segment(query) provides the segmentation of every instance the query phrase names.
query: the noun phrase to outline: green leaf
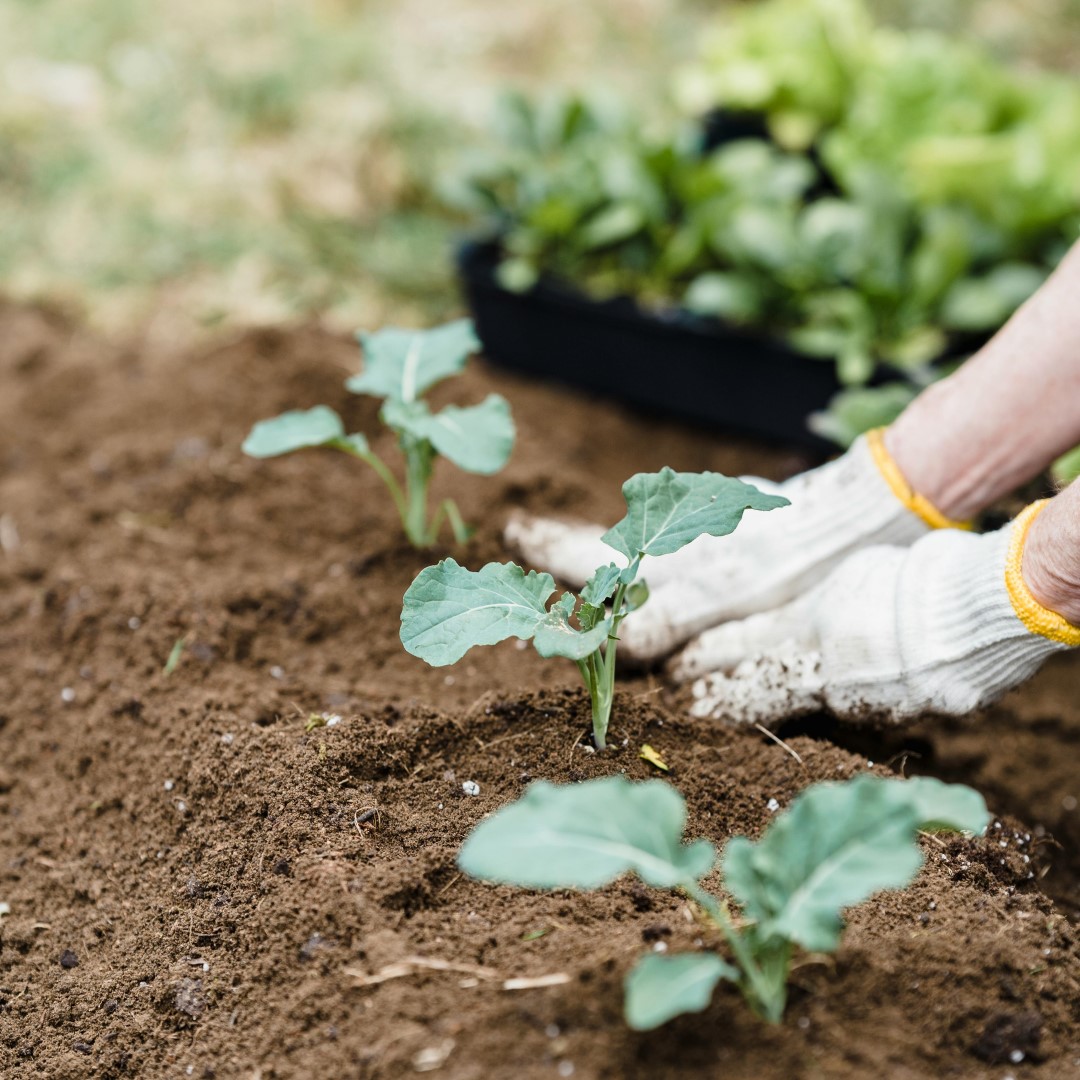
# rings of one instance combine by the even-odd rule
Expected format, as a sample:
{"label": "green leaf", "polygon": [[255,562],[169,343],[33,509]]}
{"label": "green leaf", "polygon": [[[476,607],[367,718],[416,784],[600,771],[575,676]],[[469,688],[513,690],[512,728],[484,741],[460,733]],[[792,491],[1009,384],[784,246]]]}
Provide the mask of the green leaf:
{"label": "green leaf", "polygon": [[739,971],[714,954],[702,952],[668,956],[649,954],[641,958],[628,974],[624,983],[624,1013],[628,1026],[637,1031],[651,1030],[684,1013],[700,1012],[708,1006],[717,983],[723,979],[738,982]]}
{"label": "green leaf", "polygon": [[574,598],[567,593],[549,612],[545,605],[554,590],[554,580],[548,573],[526,572],[512,563],[490,563],[473,573],[449,558],[422,570],[404,595],[400,635],[405,650],[434,666],[452,665],[474,646],[495,644],[508,638],[532,639],[540,655],[581,659],[597,649],[609,632],[605,622],[584,633],[574,629],[568,621]]}
{"label": "green leaf", "polygon": [[696,277],[688,288],[683,300],[683,306],[696,314],[741,322],[749,322],[760,316],[764,299],[758,286],[748,278],[732,272],[709,272]]}
{"label": "green leaf", "polygon": [[587,222],[582,228],[579,235],[579,245],[586,250],[607,246],[624,240],[641,230],[645,223],[645,216],[638,206],[628,203],[616,203],[605,208]]}
{"label": "green leaf", "polygon": [[499,394],[491,394],[480,405],[465,407],[450,405],[433,415],[422,400],[408,403],[392,398],[387,400],[381,412],[382,419],[389,426],[430,442],[438,453],[466,471],[486,475],[496,473],[505,465],[514,444],[515,430],[508,403]]}
{"label": "green leaf", "polygon": [[622,487],[628,510],[626,517],[601,537],[603,541],[632,561],[640,555],[663,555],[675,552],[701,535],[722,536],[734,531],[746,509],[766,511],[788,505],[788,500],[779,496],[767,495],[743,481],[716,473],[678,473],[666,467],[658,473],[639,473],[629,479]]}
{"label": "green leaf", "polygon": [[581,591],[580,595],[583,602],[596,606],[601,605],[613,595],[620,581],[624,569],[613,563],[597,569]]}
{"label": "green leaf", "polygon": [[1051,469],[1051,474],[1056,483],[1064,485],[1068,484],[1080,476],[1080,446],[1067,453],[1055,461]]}
{"label": "green leaf", "polygon": [[890,382],[874,388],[849,388],[834,396],[825,411],[811,414],[807,422],[811,431],[846,448],[852,444],[858,436],[872,429],[891,424],[917,395],[917,388],[908,383]]}
{"label": "green leaf", "polygon": [[470,320],[459,320],[430,330],[416,331],[388,328],[372,333],[362,332],[358,334],[364,353],[364,370],[346,380],[346,387],[352,392],[412,402],[437,382],[462,370],[470,354],[480,347]]}
{"label": "green leaf", "polygon": [[699,879],[713,867],[716,850],[705,840],[686,845],[681,841],[687,813],[681,794],[660,779],[633,784],[622,776],[611,776],[578,784],[555,786],[542,781],[532,785],[523,797],[480,823],[467,838],[458,856],[458,865],[473,877],[536,888],[598,888],[633,870],[646,884],[670,888]]}
{"label": "green leaf", "polygon": [[762,946],[791,940],[812,951],[832,951],[837,947],[842,926],[841,911],[883,890],[908,885],[924,860],[916,841],[916,830],[931,823],[974,832],[983,832],[989,820],[983,800],[975,791],[927,779],[885,780],[865,775],[849,782],[814,785],[797,798],[788,810],[776,818],[756,844],[741,836],[730,840],[723,857],[724,884],[754,924],[752,935]]}
{"label": "green leaf", "polygon": [[322,446],[344,437],[344,427],[339,415],[327,406],[320,405],[307,410],[294,410],[255,424],[242,445],[243,452],[251,457],[262,458],[273,457],[304,448]]}

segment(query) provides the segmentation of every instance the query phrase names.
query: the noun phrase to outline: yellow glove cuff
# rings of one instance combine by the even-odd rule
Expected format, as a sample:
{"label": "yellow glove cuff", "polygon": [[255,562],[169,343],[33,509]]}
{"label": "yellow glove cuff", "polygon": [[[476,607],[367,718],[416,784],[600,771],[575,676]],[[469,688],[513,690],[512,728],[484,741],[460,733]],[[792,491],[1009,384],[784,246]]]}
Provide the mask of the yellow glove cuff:
{"label": "yellow glove cuff", "polygon": [[927,499],[913,490],[884,444],[885,427],[866,432],[865,438],[873,459],[882,476],[897,499],[932,529],[958,529],[970,531],[973,527],[971,522],[954,521],[943,514]]}
{"label": "yellow glove cuff", "polygon": [[1044,607],[1035,599],[1022,576],[1022,563],[1025,544],[1031,525],[1050,500],[1044,499],[1030,505],[1021,512],[1012,524],[1012,532],[1006,560],[1005,573],[1006,587],[1016,615],[1030,632],[1070,647],[1080,647],[1080,628],[1069,623],[1065,618],[1053,611]]}

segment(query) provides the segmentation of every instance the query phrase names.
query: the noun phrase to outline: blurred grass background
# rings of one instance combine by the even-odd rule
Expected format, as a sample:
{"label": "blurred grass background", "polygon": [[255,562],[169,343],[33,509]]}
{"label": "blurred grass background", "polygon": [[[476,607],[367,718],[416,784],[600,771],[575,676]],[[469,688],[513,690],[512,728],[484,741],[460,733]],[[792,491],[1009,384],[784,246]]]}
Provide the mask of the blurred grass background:
{"label": "blurred grass background", "polygon": [[[458,307],[448,254],[458,225],[434,198],[435,182],[486,123],[501,86],[603,88],[627,97],[646,114],[662,113],[671,72],[692,56],[701,26],[735,4],[685,0],[272,0],[257,5],[231,0],[193,0],[172,6],[138,0],[0,0],[0,294],[61,305],[109,334],[139,334],[173,347],[220,326],[287,322],[317,316],[340,328],[437,320]],[[898,25],[935,25],[974,39],[1016,62],[1073,70],[1080,55],[1080,0],[876,0],[877,13]]]}

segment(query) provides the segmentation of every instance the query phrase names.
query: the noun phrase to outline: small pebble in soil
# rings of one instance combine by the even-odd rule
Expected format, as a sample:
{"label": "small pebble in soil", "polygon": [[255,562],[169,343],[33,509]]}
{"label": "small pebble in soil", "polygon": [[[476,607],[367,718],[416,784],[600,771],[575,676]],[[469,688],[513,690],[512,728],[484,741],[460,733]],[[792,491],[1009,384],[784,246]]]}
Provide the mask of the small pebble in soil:
{"label": "small pebble in soil", "polygon": [[175,786],[175,782],[170,779],[166,779],[163,784],[163,789],[167,792],[172,791]]}
{"label": "small pebble in soil", "polygon": [[117,999],[110,999],[104,1002],[103,1008],[108,1015],[111,1015],[116,1012],[119,1006],[119,1003]]}
{"label": "small pebble in soil", "polygon": [[473,797],[480,795],[480,788],[479,784],[471,780],[467,780],[462,783],[462,789],[465,795]]}
{"label": "small pebble in soil", "polygon": [[142,624],[140,619],[135,616],[131,616],[128,621],[127,624],[129,628],[134,631],[140,628]]}
{"label": "small pebble in soil", "polygon": [[181,800],[177,800],[175,805],[178,813],[183,814],[187,813],[188,807],[185,801]]}
{"label": "small pebble in soil", "polygon": [[278,681],[283,678],[285,673],[283,668],[277,665],[272,665],[269,671],[270,676]]}
{"label": "small pebble in soil", "polygon": [[220,740],[224,745],[230,745],[234,742],[234,737],[233,733],[229,732],[221,733]]}
{"label": "small pebble in soil", "polygon": [[74,701],[76,696],[75,690],[70,687],[63,687],[60,693],[61,700],[66,703],[70,703]]}
{"label": "small pebble in soil", "polygon": [[92,1051],[92,1047],[90,1044],[83,1041],[77,1041],[73,1043],[73,1049],[77,1052],[84,1054],[90,1054]]}
{"label": "small pebble in soil", "polygon": [[1077,798],[1071,795],[1069,795],[1062,798],[1062,807],[1067,811],[1073,811],[1077,808],[1078,802]]}
{"label": "small pebble in soil", "polygon": [[668,944],[664,941],[661,940],[654,943],[652,947],[653,951],[657,953],[666,953],[668,950]]}
{"label": "small pebble in soil", "polygon": [[811,1020],[807,1017],[800,1017],[797,1021],[797,1026],[803,1030],[807,1030],[810,1026]]}
{"label": "small pebble in soil", "polygon": [[59,963],[62,968],[69,970],[79,966],[79,960],[76,954],[70,950],[64,950],[59,959]]}
{"label": "small pebble in soil", "polygon": [[569,1077],[573,1075],[575,1071],[575,1068],[572,1062],[564,1060],[559,1063],[557,1069],[559,1077]]}
{"label": "small pebble in soil", "polygon": [[280,876],[289,876],[291,871],[291,866],[289,860],[280,857],[274,864],[273,869],[273,873]]}
{"label": "small pebble in soil", "polygon": [[774,798],[770,798],[766,804],[766,808],[769,812],[774,813],[780,809],[780,803]]}
{"label": "small pebble in soil", "polygon": [[545,1035],[550,1039],[557,1038],[560,1034],[560,1029],[557,1024],[551,1023],[545,1029]]}
{"label": "small pebble in soil", "polygon": [[1024,1059],[1026,1054],[1022,1051],[1017,1049],[1010,1052],[1009,1057],[1010,1062],[1014,1064],[1020,1064]]}
{"label": "small pebble in soil", "polygon": [[341,723],[342,718],[339,714],[329,713],[323,713],[322,715],[325,720],[327,727],[334,727]]}

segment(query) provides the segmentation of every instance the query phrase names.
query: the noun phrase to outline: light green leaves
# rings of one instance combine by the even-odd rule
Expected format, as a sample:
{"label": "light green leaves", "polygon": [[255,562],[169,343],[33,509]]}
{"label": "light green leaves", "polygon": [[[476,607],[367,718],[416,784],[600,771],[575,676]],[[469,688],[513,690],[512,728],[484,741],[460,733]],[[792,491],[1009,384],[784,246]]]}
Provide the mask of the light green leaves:
{"label": "light green leaves", "polygon": [[584,634],[568,623],[575,601],[568,593],[548,612],[545,604],[555,589],[554,579],[548,573],[526,572],[512,563],[489,563],[477,572],[469,571],[450,558],[420,572],[404,596],[400,636],[405,649],[435,667],[456,663],[471,647],[494,644],[511,637],[531,639],[542,656],[562,656],[580,660],[596,649],[608,634],[607,624],[601,622]]}
{"label": "light green leaves", "polygon": [[681,840],[686,819],[685,802],[674,788],[660,780],[632,783],[619,775],[575,785],[555,786],[542,781],[531,786],[523,797],[480,823],[468,837],[457,858],[461,868],[473,877],[537,888],[598,888],[633,870],[646,884],[669,888],[695,881],[709,871],[715,860],[715,850],[706,840],[687,845]]}
{"label": "light green leaves", "polygon": [[661,555],[673,553],[701,535],[721,536],[733,532],[747,508],[765,511],[789,505],[783,497],[763,494],[751,485],[717,473],[677,473],[668,467],[655,474],[638,473],[622,486],[628,510],[626,517],[603,535],[603,541],[633,561],[640,555]]}
{"label": "light green leaves", "polygon": [[723,979],[739,981],[739,971],[713,953],[689,953],[673,956],[650,954],[643,957],[628,974],[624,983],[624,1015],[629,1026],[636,1031],[651,1030],[684,1013],[703,1011],[708,1005],[716,984]]}
{"label": "light green leaves", "polygon": [[304,448],[322,446],[344,437],[345,432],[341,419],[335,411],[325,406],[320,405],[308,410],[289,411],[274,418],[256,423],[242,445],[243,452],[251,457],[262,458],[273,457]]}
{"label": "light green leaves", "polygon": [[507,401],[495,393],[476,406],[449,405],[434,415],[419,395],[440,380],[462,370],[467,359],[479,344],[468,319],[430,330],[408,331],[392,328],[360,336],[365,352],[365,370],[347,381],[348,389],[386,398],[380,417],[397,435],[405,466],[403,483],[372,448],[362,433],[347,434],[339,415],[326,406],[289,412],[255,425],[242,447],[253,457],[270,457],[308,447],[327,446],[363,459],[374,470],[398,510],[406,537],[417,549],[433,545],[444,523],[448,523],[459,544],[470,534],[454,501],[445,498],[433,516],[428,511],[428,493],[436,455],[441,455],[466,471],[488,476],[500,470],[507,461],[516,437]]}
{"label": "light green leaves", "polygon": [[753,924],[752,937],[760,947],[790,940],[811,951],[832,951],[837,947],[842,926],[841,911],[882,890],[908,884],[924,860],[916,842],[916,830],[931,823],[981,833],[990,821],[982,798],[973,790],[925,778],[894,782],[863,775],[851,782],[819,784],[802,793],[785,813],[777,817],[758,843],[739,837],[729,842],[723,856],[724,883]]}
{"label": "light green leaves", "polygon": [[429,442],[437,452],[465,471],[486,475],[495,474],[505,465],[514,444],[515,430],[508,403],[499,394],[491,394],[480,404],[468,407],[448,406],[434,416],[423,401],[408,403],[389,398],[380,414],[385,423],[396,430]]}
{"label": "light green leaves", "polygon": [[393,328],[358,335],[364,351],[364,370],[347,381],[346,386],[352,392],[393,399],[404,402],[413,402],[438,381],[463,370],[468,357],[480,347],[470,320],[460,320],[430,330],[412,331]]}

